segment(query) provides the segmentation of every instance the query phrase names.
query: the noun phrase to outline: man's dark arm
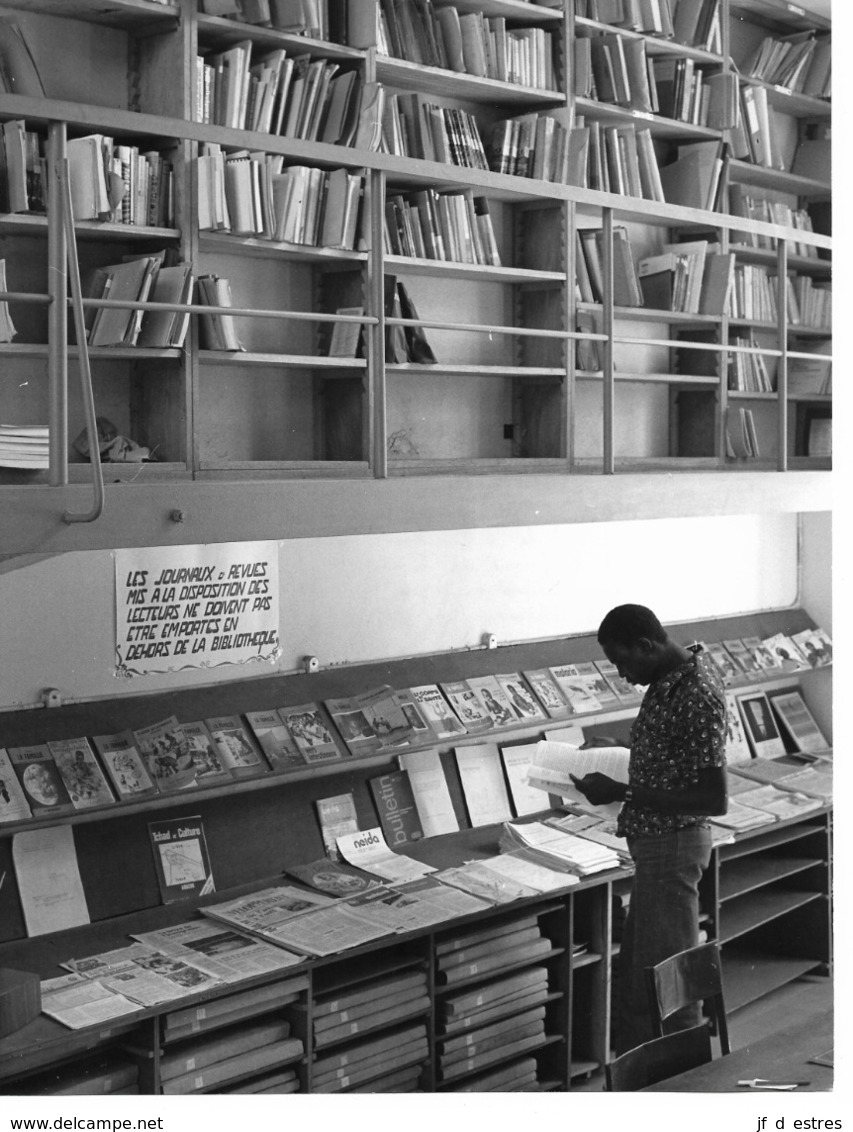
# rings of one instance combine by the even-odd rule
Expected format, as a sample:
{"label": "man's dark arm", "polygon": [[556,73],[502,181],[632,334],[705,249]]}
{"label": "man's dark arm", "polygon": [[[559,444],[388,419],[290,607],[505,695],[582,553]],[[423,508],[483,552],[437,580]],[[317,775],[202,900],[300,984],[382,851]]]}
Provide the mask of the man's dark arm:
{"label": "man's dark arm", "polygon": [[[713,816],[724,814],[727,809],[727,791],[725,767],[709,767],[698,771],[696,784],[679,789],[668,790],[638,785],[632,787],[632,804],[668,814],[689,814]],[[600,805],[623,800],[628,786],[598,772],[594,772],[579,779],[572,777],[576,785],[593,805]]]}

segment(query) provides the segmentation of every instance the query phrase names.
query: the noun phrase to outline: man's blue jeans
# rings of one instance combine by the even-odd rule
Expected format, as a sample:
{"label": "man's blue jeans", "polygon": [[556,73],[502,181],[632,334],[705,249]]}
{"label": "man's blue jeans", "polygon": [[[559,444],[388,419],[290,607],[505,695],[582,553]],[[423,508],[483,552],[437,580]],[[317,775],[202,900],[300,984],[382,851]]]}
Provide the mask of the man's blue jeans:
{"label": "man's blue jeans", "polygon": [[[635,866],[635,874],[619,957],[618,970],[616,1033],[616,1051],[618,1055],[653,1038],[644,969],[698,943],[698,888],[700,877],[710,861],[711,837],[708,828],[693,827],[672,833],[629,839],[629,847]],[[669,1033],[697,1025],[702,1021],[699,1004],[677,1012],[665,1021],[664,1032]]]}

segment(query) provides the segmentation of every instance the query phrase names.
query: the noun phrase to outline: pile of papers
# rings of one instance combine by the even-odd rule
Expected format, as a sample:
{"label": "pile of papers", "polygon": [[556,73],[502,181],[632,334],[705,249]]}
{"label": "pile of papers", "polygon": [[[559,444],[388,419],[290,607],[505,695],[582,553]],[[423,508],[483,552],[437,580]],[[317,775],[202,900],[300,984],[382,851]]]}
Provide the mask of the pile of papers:
{"label": "pile of papers", "polygon": [[49,466],[48,435],[48,427],[39,425],[14,425],[0,424],[0,466],[28,469],[44,469]]}
{"label": "pile of papers", "polygon": [[553,869],[562,869],[582,877],[588,876],[601,871],[620,867],[620,855],[614,850],[582,837],[556,828],[543,822],[516,823],[506,822],[499,842],[503,852],[513,852],[537,863]]}

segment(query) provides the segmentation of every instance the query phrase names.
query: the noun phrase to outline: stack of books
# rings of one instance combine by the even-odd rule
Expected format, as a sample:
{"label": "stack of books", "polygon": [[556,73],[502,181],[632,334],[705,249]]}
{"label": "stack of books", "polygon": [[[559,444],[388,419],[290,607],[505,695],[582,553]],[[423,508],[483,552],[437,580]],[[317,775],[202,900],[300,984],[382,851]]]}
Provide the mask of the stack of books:
{"label": "stack of books", "polygon": [[247,1082],[242,1082],[236,1085],[224,1086],[215,1090],[217,1093],[230,1094],[249,1094],[253,1095],[268,1094],[280,1094],[295,1093],[300,1091],[300,1082],[295,1068],[275,1070],[253,1078]]}
{"label": "stack of books", "polygon": [[322,40],[329,40],[330,23],[329,0],[274,0],[200,0],[201,11],[210,15],[229,18],[237,22],[268,26],[291,34]]}
{"label": "stack of books", "polygon": [[558,110],[554,113],[529,113],[495,123],[491,131],[488,149],[489,167],[496,172],[582,187],[586,185],[591,139],[590,132],[579,115],[573,126],[569,124]]}
{"label": "stack of books", "polygon": [[552,949],[551,941],[543,936],[536,916],[530,916],[523,919],[458,936],[437,945],[438,982],[449,985],[483,974],[495,974],[508,967],[542,957]]}
{"label": "stack of books", "polygon": [[827,36],[817,39],[812,30],[781,37],[769,36],[764,38],[744,67],[744,72],[766,83],[820,98],[829,97],[831,70],[831,38]]}
{"label": "stack of books", "polygon": [[93,268],[84,281],[85,298],[94,301],[86,307],[86,327],[88,344],[92,347],[179,347],[183,345],[188,326],[189,314],[176,311],[144,311],[127,307],[96,306],[96,300],[120,301],[129,303],[158,302],[181,304],[188,302],[192,289],[192,272],[189,264],[170,262],[169,252],[162,251],[153,254],[124,259],[119,263]]}
{"label": "stack of books", "polygon": [[[318,1050],[340,1042],[348,1041],[361,1034],[394,1025],[422,1014],[429,1006],[426,972],[419,969],[392,974],[357,985],[351,989],[336,991],[319,997],[314,1007],[314,1042]],[[360,1047],[357,1042],[347,1047],[348,1055]],[[346,1058],[341,1065],[349,1064]],[[323,1068],[331,1070],[331,1064]],[[350,1063],[355,1058],[349,1056]]]}
{"label": "stack of books", "polygon": [[373,1038],[349,1045],[342,1049],[316,1058],[313,1065],[312,1091],[319,1093],[335,1093],[357,1087],[359,1091],[415,1091],[429,1050],[426,1025],[421,1022],[402,1029],[396,1029]]}
{"label": "stack of books", "polygon": [[574,10],[576,16],[637,32],[671,38],[673,34],[673,20],[672,9],[675,5],[669,0],[655,0],[643,3],[608,0],[574,0]]}
{"label": "stack of books", "polygon": [[0,466],[37,470],[47,468],[49,464],[49,447],[48,427],[39,425],[18,425],[0,424]]}
{"label": "stack of books", "polygon": [[729,406],[726,412],[726,456],[731,459],[756,459],[761,455],[752,410],[748,408]]}
{"label": "stack of books", "polygon": [[[56,1067],[27,1079],[27,1095],[34,1096],[111,1095],[139,1094],[137,1063],[126,1056],[111,1053],[107,1054],[96,1054],[69,1064]],[[0,1096],[17,1095],[18,1091],[14,1086],[0,1089]]]}
{"label": "stack of books", "polygon": [[[540,1046],[545,1038],[544,1012],[549,993],[548,972],[544,966],[535,966],[519,973],[476,985],[471,990],[442,997],[438,1006],[437,1035],[440,1046],[439,1065],[443,1081],[448,1082],[448,1091],[509,1091],[520,1087],[516,1072],[518,1057]],[[486,1074],[473,1077],[466,1076],[479,1070],[485,1071],[498,1062],[506,1063]],[[525,1082],[529,1080],[529,1072],[524,1073]],[[535,1060],[532,1074],[535,1081]]]}
{"label": "stack of books", "polygon": [[74,220],[98,220],[134,226],[172,227],[174,223],[174,172],[172,164],[158,151],[140,152],[139,147],[115,142],[113,138],[100,134],[95,134],[68,140],[69,174]]}
{"label": "stack of books", "polygon": [[249,1019],[275,1012],[276,1017],[281,1017],[282,1008],[296,1003],[305,984],[304,979],[293,979],[247,989],[212,999],[201,1004],[174,1009],[163,1016],[163,1041],[168,1045],[222,1029],[232,1027]]}
{"label": "stack of books", "polygon": [[164,1051],[160,1059],[161,1091],[165,1096],[209,1091],[229,1084],[254,1073],[280,1066],[288,1060],[302,1058],[303,1041],[290,1037],[290,1022],[278,1015],[262,1020],[224,1028],[209,1036],[190,1039]]}
{"label": "stack of books", "polygon": [[477,122],[474,116],[464,109],[444,106],[428,101],[422,95],[405,93],[386,97],[382,126],[382,148],[386,152],[398,155],[483,170],[487,170],[489,165]]}

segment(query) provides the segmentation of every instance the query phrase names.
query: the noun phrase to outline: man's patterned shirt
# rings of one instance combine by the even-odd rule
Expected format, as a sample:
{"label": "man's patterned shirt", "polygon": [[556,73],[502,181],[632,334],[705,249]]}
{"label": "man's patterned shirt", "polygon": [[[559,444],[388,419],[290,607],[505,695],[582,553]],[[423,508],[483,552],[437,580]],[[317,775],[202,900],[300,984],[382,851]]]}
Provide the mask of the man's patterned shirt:
{"label": "man's patterned shirt", "polygon": [[[706,768],[724,766],[727,729],[726,706],[722,682],[707,653],[699,647],[687,661],[648,687],[632,730],[629,778],[631,784],[664,790],[677,790],[697,784],[699,771]],[[658,835],[705,824],[707,819],[701,815],[669,814],[627,802],[619,813],[617,831],[628,838]]]}

